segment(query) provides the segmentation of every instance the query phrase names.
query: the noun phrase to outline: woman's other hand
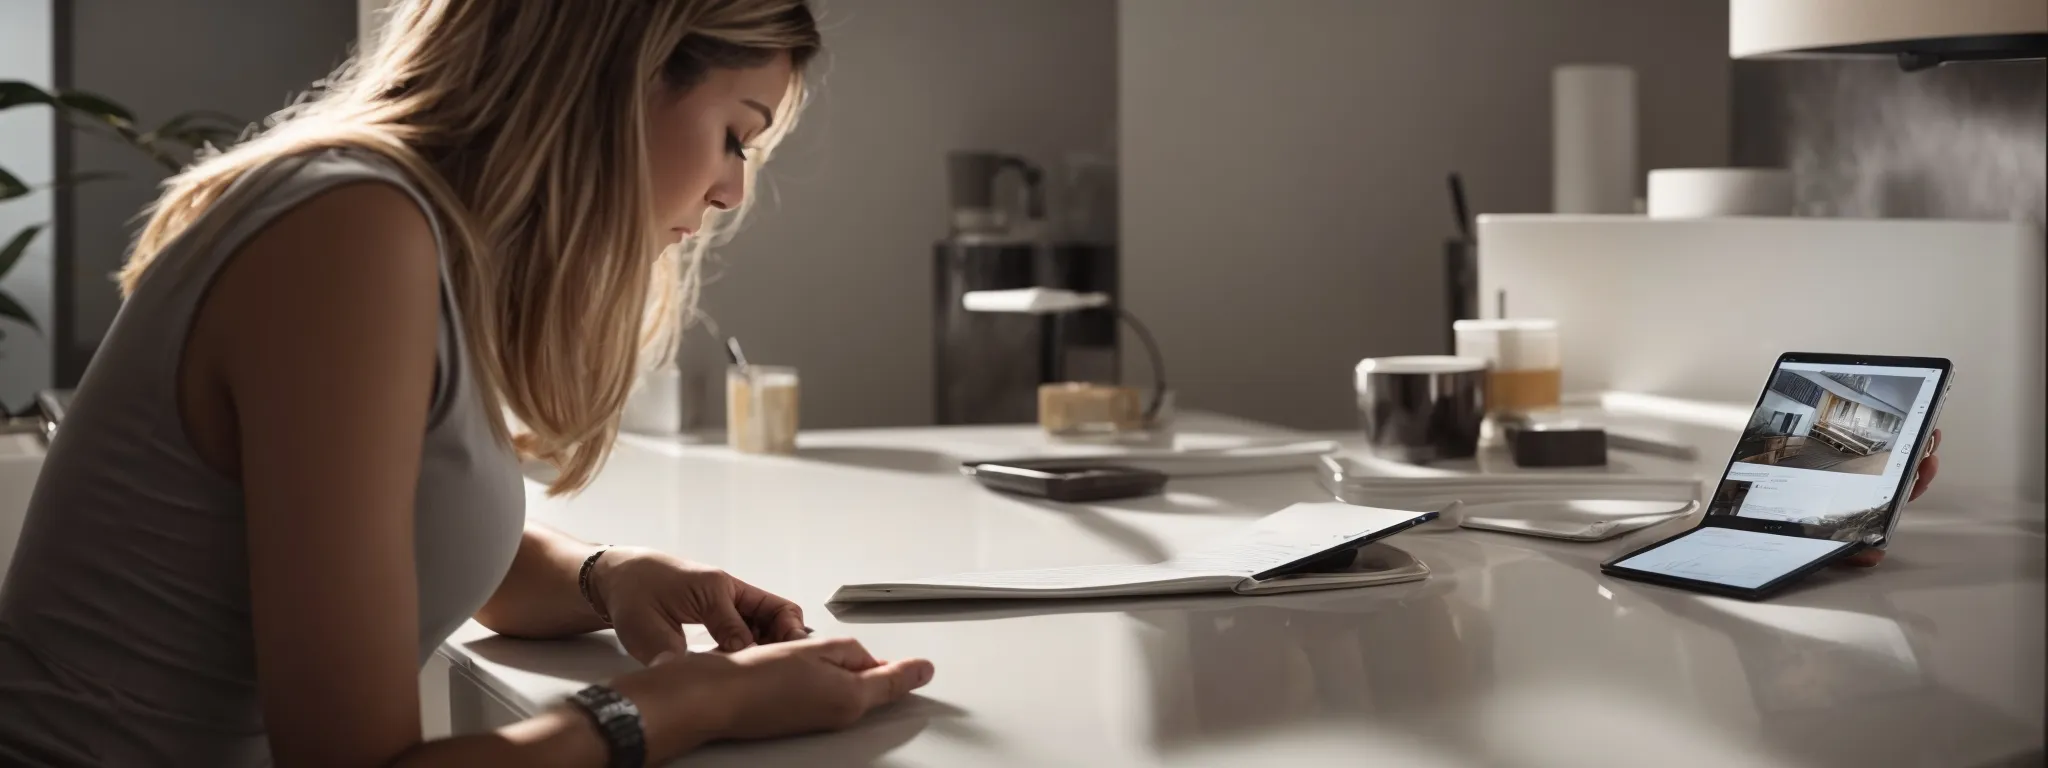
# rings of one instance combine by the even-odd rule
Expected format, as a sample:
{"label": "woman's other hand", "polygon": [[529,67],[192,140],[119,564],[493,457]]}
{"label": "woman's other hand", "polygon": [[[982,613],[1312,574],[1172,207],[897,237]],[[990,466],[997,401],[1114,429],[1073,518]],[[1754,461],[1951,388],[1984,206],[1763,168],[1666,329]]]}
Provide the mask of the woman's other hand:
{"label": "woman's other hand", "polygon": [[686,726],[705,740],[762,739],[836,730],[851,726],[871,710],[899,700],[933,680],[934,666],[923,658],[882,662],[851,638],[823,638],[757,646],[729,654],[664,651],[652,659],[648,670],[620,679],[619,688],[625,695],[684,696],[693,705],[680,708],[694,721]]}
{"label": "woman's other hand", "polygon": [[753,586],[718,569],[642,548],[620,546],[606,552],[592,571],[592,593],[608,614],[627,653],[646,664],[664,652],[685,653],[687,649],[681,625],[701,623],[718,643],[721,650],[735,652],[759,644],[786,642],[808,637],[800,607],[786,599]]}
{"label": "woman's other hand", "polygon": [[650,755],[678,755],[712,741],[772,738],[835,730],[851,726],[871,710],[901,699],[933,679],[934,665],[921,659],[880,662],[853,639],[834,638],[761,645],[730,654],[663,651],[650,659],[648,668],[617,678],[612,686],[642,708]]}
{"label": "woman's other hand", "polygon": [[[1937,454],[1942,438],[1942,431],[1936,428],[1930,437],[1930,445],[1927,455],[1922,459],[1914,485],[1910,492],[1908,502],[1916,500],[1926,492],[1938,474],[1940,463]],[[1858,567],[1871,567],[1882,561],[1885,555],[1885,550],[1872,548],[1851,556],[1841,561],[1843,565]]]}

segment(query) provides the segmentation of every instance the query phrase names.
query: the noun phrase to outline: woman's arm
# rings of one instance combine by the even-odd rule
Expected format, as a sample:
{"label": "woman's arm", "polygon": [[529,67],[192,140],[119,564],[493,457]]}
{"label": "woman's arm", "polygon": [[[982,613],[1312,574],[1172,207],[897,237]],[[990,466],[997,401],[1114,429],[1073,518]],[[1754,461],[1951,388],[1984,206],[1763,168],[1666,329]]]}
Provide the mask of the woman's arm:
{"label": "woman's arm", "polygon": [[[527,638],[555,638],[601,630],[607,626],[582,594],[579,578],[583,562],[599,548],[539,523],[528,521],[512,564],[501,584],[475,616],[477,621],[498,634]],[[607,553],[600,560],[600,564],[623,553]]]}
{"label": "woman's arm", "polygon": [[[278,765],[605,764],[606,750],[594,726],[575,711],[556,711],[491,733],[422,745],[417,689],[418,634],[412,510],[434,373],[439,309],[437,254],[424,216],[404,193],[382,184],[353,184],[323,193],[280,218],[240,250],[220,274],[197,319],[187,348],[209,351],[186,362],[209,370],[197,379],[218,381],[231,402],[246,509],[251,612],[259,693],[273,757]],[[718,721],[716,701],[698,701],[673,674],[659,686],[652,670],[618,685],[643,710],[651,756],[675,755],[714,734],[686,723]]]}
{"label": "woman's arm", "polygon": [[[324,192],[279,219],[242,248],[221,272],[195,319],[180,377],[230,401],[235,461],[244,493],[254,664],[272,759],[279,766],[606,765],[608,747],[586,714],[564,706],[488,733],[423,743],[417,687],[418,600],[413,542],[413,507],[433,379],[439,318],[437,254],[424,216],[403,192],[367,182]],[[611,685],[640,709],[647,762],[657,765],[712,739],[769,737],[842,727],[931,680],[932,666],[921,660],[878,661],[851,640],[817,640],[748,649],[731,655],[667,654]],[[543,597],[557,604],[571,602],[562,586],[554,584]],[[662,563],[653,555],[627,562]]]}

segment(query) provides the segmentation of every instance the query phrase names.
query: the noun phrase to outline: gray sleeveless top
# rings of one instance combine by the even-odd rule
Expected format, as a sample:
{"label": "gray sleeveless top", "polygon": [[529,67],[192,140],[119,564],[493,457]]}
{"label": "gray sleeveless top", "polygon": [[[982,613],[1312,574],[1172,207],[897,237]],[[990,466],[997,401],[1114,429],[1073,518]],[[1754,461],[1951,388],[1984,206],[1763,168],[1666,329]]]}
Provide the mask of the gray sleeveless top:
{"label": "gray sleeveless top", "polygon": [[[0,764],[248,766],[270,764],[255,676],[242,490],[201,461],[184,435],[174,386],[186,334],[206,290],[230,254],[275,218],[323,190],[367,179],[405,189],[433,220],[426,198],[394,165],[369,153],[333,150],[282,160],[251,173],[164,251],[125,304],[92,362],[47,454],[0,598]],[[512,453],[495,440],[468,360],[444,261],[438,367],[415,502],[420,661],[486,602],[509,568],[525,519],[522,481]]]}

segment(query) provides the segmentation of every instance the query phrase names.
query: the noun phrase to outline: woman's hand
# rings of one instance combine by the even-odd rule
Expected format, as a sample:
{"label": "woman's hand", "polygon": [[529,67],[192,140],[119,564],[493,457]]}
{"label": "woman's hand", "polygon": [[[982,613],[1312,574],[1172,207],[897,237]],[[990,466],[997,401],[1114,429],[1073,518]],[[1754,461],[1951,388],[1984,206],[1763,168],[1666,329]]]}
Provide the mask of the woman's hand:
{"label": "woman's hand", "polygon": [[852,725],[872,709],[901,699],[932,680],[935,668],[928,660],[914,659],[886,662],[878,660],[851,638],[819,638],[755,647],[731,654],[664,652],[655,658],[650,672],[675,667],[687,676],[682,684],[699,689],[709,700],[717,702],[714,713],[707,714],[715,739],[762,739],[840,729]]}
{"label": "woman's hand", "polygon": [[[1926,492],[1938,473],[1940,464],[1937,452],[1942,440],[1942,431],[1936,428],[1931,435],[1928,453],[1921,461],[1915,483],[1910,492],[1908,502],[1916,500]],[[1863,551],[1842,560],[1842,565],[1858,567],[1871,567],[1881,562],[1885,555],[1885,550],[1872,548]]]}
{"label": "woman's hand", "polygon": [[665,652],[683,653],[687,651],[682,624],[703,624],[724,651],[737,651],[759,644],[797,640],[808,636],[801,609],[788,600],[755,587],[716,569],[643,548],[617,547],[605,552],[592,571],[592,594],[608,614],[627,653],[646,664]]}
{"label": "woman's hand", "polygon": [[901,699],[933,678],[933,665],[921,659],[880,662],[852,639],[810,639],[752,647],[732,654],[662,651],[649,661],[649,668],[618,677],[611,685],[641,709],[649,764],[663,762],[712,741],[787,736],[846,728],[873,709]]}

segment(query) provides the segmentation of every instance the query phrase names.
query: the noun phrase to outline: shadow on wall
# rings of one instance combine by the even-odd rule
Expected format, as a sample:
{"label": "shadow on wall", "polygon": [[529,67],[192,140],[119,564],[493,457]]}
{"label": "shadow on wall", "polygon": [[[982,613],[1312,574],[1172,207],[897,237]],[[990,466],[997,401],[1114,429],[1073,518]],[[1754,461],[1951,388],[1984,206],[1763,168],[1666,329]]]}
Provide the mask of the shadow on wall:
{"label": "shadow on wall", "polygon": [[1737,61],[1733,70],[1733,160],[1736,165],[1785,166],[1795,171],[1802,215],[1866,218],[1937,218],[2031,221],[2039,228],[2048,222],[2048,115],[2048,62],[2032,61],[1955,64],[1916,73],[1901,72],[1891,60],[1837,60],[1833,61]]}

